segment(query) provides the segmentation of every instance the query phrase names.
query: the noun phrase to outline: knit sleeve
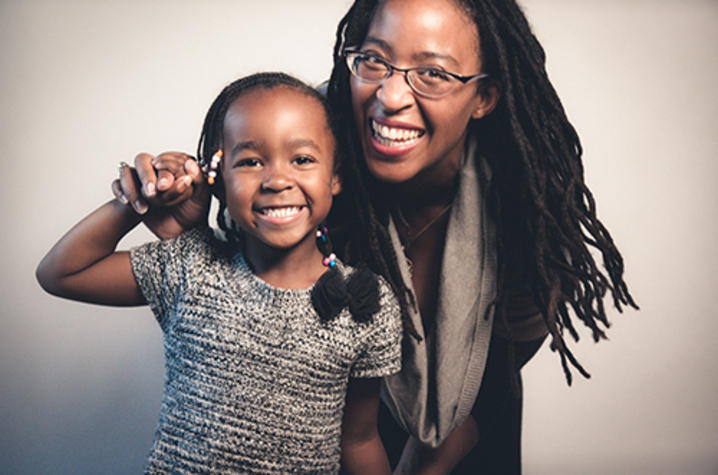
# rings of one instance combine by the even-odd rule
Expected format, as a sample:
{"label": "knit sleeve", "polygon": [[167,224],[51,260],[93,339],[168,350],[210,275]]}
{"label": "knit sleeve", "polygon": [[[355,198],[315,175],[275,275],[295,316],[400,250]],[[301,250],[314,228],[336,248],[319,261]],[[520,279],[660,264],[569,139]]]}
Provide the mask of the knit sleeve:
{"label": "knit sleeve", "polygon": [[165,330],[168,315],[176,303],[188,281],[191,264],[200,240],[205,230],[193,229],[172,239],[150,242],[130,250],[130,257],[131,267],[139,287],[162,329]]}
{"label": "knit sleeve", "polygon": [[401,368],[401,348],[402,324],[399,304],[389,286],[381,277],[377,277],[379,281],[380,299],[380,309],[372,318],[364,343],[364,348],[351,369],[350,376],[354,378],[370,378],[387,376],[398,372]]}

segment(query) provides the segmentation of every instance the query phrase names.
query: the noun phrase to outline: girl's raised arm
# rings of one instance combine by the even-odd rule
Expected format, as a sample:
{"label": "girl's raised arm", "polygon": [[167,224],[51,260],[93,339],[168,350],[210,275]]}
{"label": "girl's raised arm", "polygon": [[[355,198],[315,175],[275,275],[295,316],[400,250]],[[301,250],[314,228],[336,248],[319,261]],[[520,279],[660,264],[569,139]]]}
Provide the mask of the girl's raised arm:
{"label": "girl's raised arm", "polygon": [[141,305],[146,303],[139,289],[131,268],[128,252],[116,252],[115,249],[120,239],[139,223],[143,218],[130,208],[116,200],[112,200],[99,208],[79,222],[57,242],[40,263],[36,271],[36,276],[43,289],[54,295],[74,300],[107,305]]}

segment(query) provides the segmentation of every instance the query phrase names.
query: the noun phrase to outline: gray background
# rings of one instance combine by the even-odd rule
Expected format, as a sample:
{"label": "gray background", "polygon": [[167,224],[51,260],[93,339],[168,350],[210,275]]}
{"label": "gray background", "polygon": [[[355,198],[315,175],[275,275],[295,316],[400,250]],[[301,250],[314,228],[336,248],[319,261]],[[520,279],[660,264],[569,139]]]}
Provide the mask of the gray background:
{"label": "gray background", "polygon": [[[316,83],[328,77],[334,30],[349,1],[196,1],[110,2],[33,0],[0,2],[0,153],[0,211],[4,228],[0,236],[2,279],[0,296],[0,470],[5,473],[139,473],[149,447],[160,403],[163,371],[161,335],[148,309],[105,308],[63,301],[44,294],[34,280],[34,268],[46,251],[74,222],[111,196],[109,188],[118,160],[130,160],[138,151],[194,150],[205,111],[222,86],[234,78],[258,70],[284,70]],[[556,355],[544,348],[525,370],[524,466],[526,474],[649,474],[718,473],[718,420],[715,351],[718,259],[711,245],[716,240],[716,149],[718,3],[710,0],[670,1],[524,0],[527,13],[548,54],[548,71],[584,144],[587,180],[598,199],[600,217],[612,232],[626,260],[628,283],[642,310],[621,315],[611,310],[611,341],[593,345],[587,332],[574,349],[594,378],[566,387]],[[124,247],[150,238],[140,229],[123,242]]]}

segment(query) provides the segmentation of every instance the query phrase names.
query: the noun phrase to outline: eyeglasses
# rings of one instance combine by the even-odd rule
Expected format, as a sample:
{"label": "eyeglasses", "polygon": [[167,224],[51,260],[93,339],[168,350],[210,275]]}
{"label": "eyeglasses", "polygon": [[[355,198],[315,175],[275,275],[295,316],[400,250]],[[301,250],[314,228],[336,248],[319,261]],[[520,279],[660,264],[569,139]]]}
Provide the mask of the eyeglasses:
{"label": "eyeglasses", "polygon": [[466,84],[474,80],[486,78],[489,74],[481,73],[470,76],[463,76],[434,67],[398,68],[385,60],[373,54],[347,49],[343,53],[348,67],[352,74],[367,83],[379,83],[387,79],[396,71],[404,74],[407,82],[413,91],[422,96],[429,98],[437,98],[447,95],[460,84]]}

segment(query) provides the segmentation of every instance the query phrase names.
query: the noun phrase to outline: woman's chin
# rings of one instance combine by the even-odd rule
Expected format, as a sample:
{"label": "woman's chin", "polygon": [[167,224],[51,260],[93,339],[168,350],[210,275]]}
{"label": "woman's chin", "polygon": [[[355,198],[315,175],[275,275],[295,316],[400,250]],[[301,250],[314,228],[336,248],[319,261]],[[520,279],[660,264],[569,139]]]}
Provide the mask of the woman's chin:
{"label": "woman's chin", "polygon": [[372,176],[379,181],[388,184],[401,184],[409,181],[414,178],[417,172],[413,167],[409,166],[405,163],[394,161],[389,161],[378,159],[374,159],[367,157],[366,161],[369,172]]}

